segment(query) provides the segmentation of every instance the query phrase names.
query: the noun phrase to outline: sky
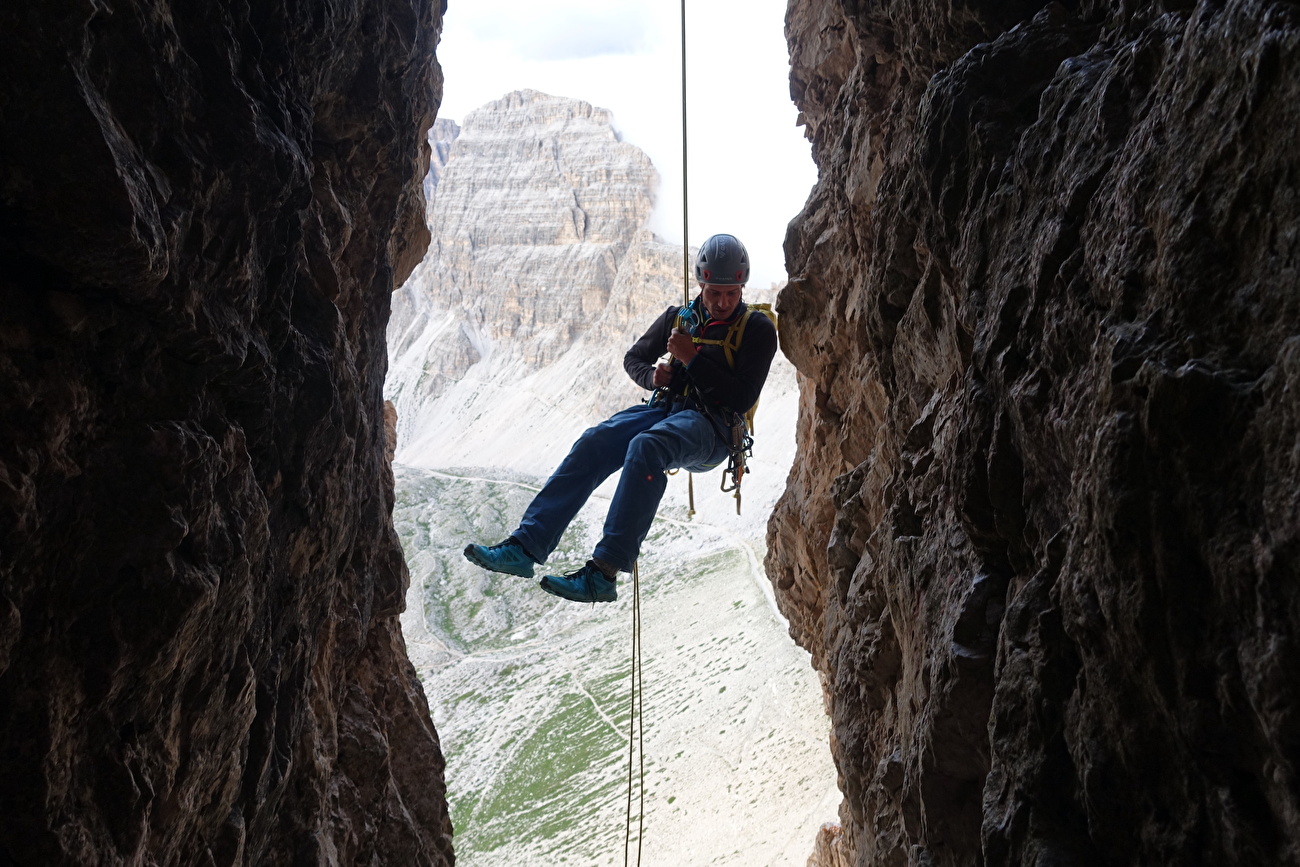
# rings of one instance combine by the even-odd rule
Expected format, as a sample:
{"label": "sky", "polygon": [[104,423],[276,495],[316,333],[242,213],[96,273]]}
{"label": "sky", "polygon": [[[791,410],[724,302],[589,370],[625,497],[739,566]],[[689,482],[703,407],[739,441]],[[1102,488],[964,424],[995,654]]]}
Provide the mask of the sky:
{"label": "sky", "polygon": [[[438,116],[460,121],[469,111],[523,87],[582,100],[613,111],[615,125],[625,139],[647,151],[663,179],[651,228],[670,241],[682,241],[681,52],[680,4],[649,0],[555,0],[544,5],[533,0],[449,0],[438,57],[445,75],[444,99]],[[802,207],[816,179],[816,170],[788,91],[788,57],[782,29],[786,0],[687,0],[688,155],[690,244],[697,245],[714,232],[733,233],[747,245],[752,261],[751,286],[763,286],[786,279],[782,247],[786,226]]]}

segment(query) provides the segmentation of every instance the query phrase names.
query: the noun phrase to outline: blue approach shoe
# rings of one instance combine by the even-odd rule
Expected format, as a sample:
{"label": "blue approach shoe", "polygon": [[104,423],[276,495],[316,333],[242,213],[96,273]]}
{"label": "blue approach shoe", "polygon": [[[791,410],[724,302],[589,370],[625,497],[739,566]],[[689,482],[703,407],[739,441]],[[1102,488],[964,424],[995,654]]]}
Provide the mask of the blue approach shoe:
{"label": "blue approach shoe", "polygon": [[510,537],[497,545],[487,546],[472,544],[466,546],[463,553],[469,561],[483,568],[496,572],[530,578],[534,575],[533,567],[535,562],[514,538]]}
{"label": "blue approach shoe", "polygon": [[547,575],[541,579],[540,585],[543,590],[558,597],[577,602],[612,602],[617,600],[616,582],[607,577],[593,561],[589,562],[579,569],[562,576]]}

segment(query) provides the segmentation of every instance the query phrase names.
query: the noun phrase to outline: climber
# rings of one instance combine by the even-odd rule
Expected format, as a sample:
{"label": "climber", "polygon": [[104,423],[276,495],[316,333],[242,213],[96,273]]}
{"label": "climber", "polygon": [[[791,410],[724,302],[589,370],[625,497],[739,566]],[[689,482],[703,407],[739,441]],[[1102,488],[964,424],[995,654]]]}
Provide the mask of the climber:
{"label": "climber", "polygon": [[[636,383],[654,393],[646,403],[633,406],[586,430],[528,507],[517,529],[499,545],[469,545],[463,551],[468,560],[488,570],[532,578],[535,564],[543,564],[558,544],[564,530],[595,489],[618,468],[623,471],[608,511],[602,537],[584,566],[562,575],[547,575],[539,581],[543,591],[578,602],[611,602],[617,599],[616,583],[619,572],[631,572],[667,484],[666,471],[680,468],[703,473],[727,460],[734,414],[743,414],[757,401],[777,347],[776,329],[765,315],[749,316],[740,346],[733,350],[721,345],[731,326],[747,314],[742,295],[750,270],[748,252],[736,237],[719,233],[708,238],[699,249],[694,268],[700,291],[687,307],[670,306],[625,354],[624,368]],[[657,362],[666,351],[671,361]]]}

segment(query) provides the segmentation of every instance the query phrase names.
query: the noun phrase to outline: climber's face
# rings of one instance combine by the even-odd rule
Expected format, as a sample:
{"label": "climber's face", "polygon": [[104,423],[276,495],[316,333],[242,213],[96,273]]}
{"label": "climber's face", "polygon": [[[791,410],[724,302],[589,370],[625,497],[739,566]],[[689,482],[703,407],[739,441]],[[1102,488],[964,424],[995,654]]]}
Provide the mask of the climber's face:
{"label": "climber's face", "polygon": [[701,283],[701,291],[704,307],[711,318],[718,320],[725,320],[733,314],[741,300],[743,285],[721,285]]}

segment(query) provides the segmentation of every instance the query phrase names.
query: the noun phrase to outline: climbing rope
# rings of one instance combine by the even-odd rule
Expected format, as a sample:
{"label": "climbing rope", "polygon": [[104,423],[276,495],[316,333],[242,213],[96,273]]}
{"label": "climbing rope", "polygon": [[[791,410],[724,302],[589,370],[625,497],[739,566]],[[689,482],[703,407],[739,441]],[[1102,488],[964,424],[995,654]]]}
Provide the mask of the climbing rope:
{"label": "climbing rope", "polygon": [[690,184],[688,180],[689,174],[686,170],[686,0],[681,0],[681,300],[682,304],[690,304]]}
{"label": "climbing rope", "polygon": [[[690,289],[691,267],[689,249],[689,222],[688,147],[687,124],[687,76],[686,43],[686,0],[681,0],[681,55],[682,69],[681,73],[682,95],[682,162],[683,184],[682,198],[683,216],[683,283],[684,305],[690,305]],[[688,472],[688,519],[694,517],[695,511],[693,484],[693,474]]]}
{"label": "climbing rope", "polygon": [[683,195],[683,281],[684,305],[690,305],[690,283],[691,269],[689,249],[689,230],[688,207],[689,197],[688,174],[687,100],[686,35],[686,9],[685,0],[681,0],[681,50],[682,72],[681,76],[682,90],[682,147]]}
{"label": "climbing rope", "polygon": [[[640,867],[644,826],[644,729],[641,619],[638,560],[633,567],[633,607],[629,733],[628,788],[624,859],[624,867],[629,867],[631,846],[634,743],[639,778],[637,782],[638,798],[636,864]],[[682,83],[683,265],[683,283],[684,305],[690,304],[689,202],[688,165],[686,49],[686,0],[680,0]],[[693,475],[688,473],[689,518],[694,516]]]}
{"label": "climbing rope", "polygon": [[639,591],[639,563],[633,563],[633,601],[631,697],[629,715],[629,748],[627,813],[624,866],[629,866],[632,816],[633,764],[634,731],[639,765],[639,796],[636,864],[640,867],[644,819],[644,759],[643,736],[644,732],[641,627]]}

